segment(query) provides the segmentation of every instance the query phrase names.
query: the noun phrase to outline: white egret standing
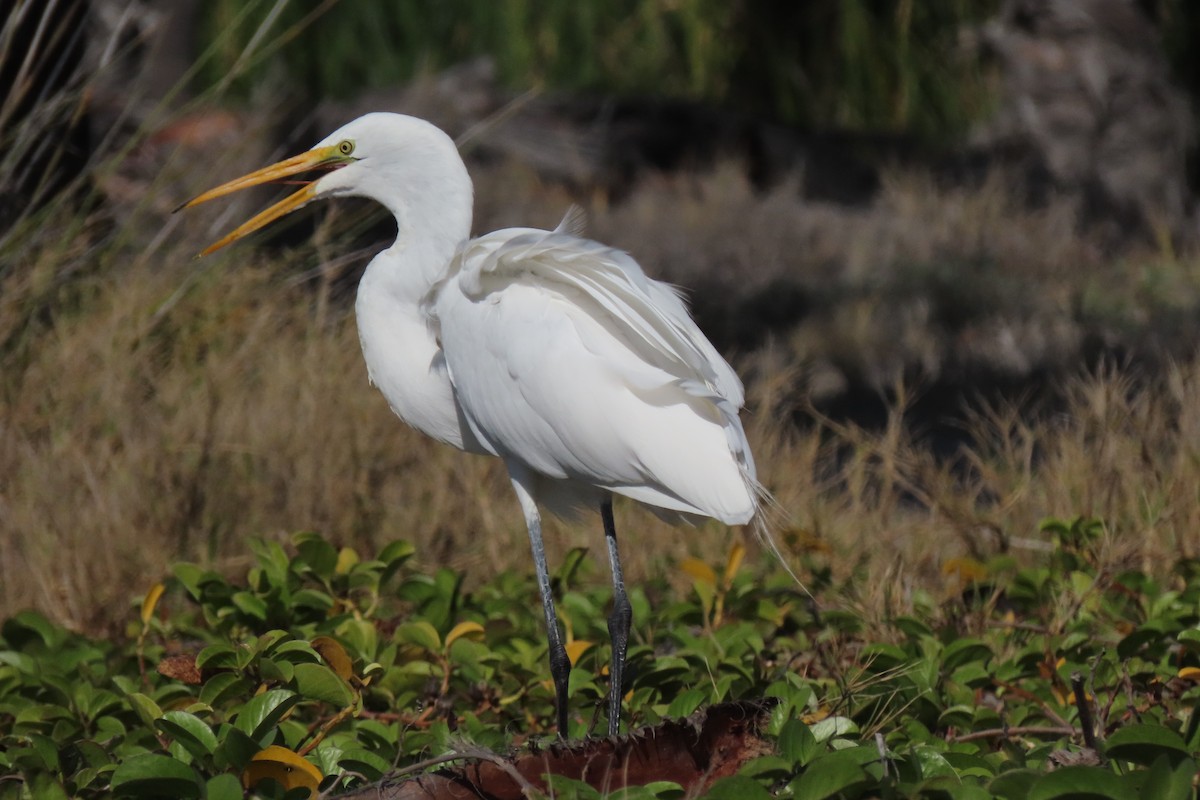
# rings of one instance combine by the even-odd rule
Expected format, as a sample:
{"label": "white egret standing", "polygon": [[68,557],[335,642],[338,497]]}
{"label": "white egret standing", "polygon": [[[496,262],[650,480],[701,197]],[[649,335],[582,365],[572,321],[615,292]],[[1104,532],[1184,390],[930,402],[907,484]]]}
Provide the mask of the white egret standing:
{"label": "white egret standing", "polygon": [[395,113],[372,113],[348,123],[309,151],[214,188],[185,204],[189,207],[238,190],[312,170],[327,172],[254,217],[200,254],[208,254],[319,198],[362,196],[383,204],[397,219],[396,243],[373,258],[361,279],[356,302],[357,322],[369,376],[401,419],[431,437],[469,452],[495,455],[505,462],[528,528],[548,632],[550,666],[556,692],[558,731],[566,736],[569,663],[559,632],[541,533],[540,504],[559,512],[588,506],[601,512],[612,571],[614,599],[608,625],[612,641],[609,734],[618,730],[631,609],[624,589],[611,503],[614,492],[642,502],[665,517],[713,517],[727,524],[746,524],[756,515],[762,493],[739,414],[744,392],[738,377],[696,326],[675,289],[648,278],[628,254],[572,234],[568,219],[554,231],[514,227],[471,239],[473,185],[453,141],[429,122]]}

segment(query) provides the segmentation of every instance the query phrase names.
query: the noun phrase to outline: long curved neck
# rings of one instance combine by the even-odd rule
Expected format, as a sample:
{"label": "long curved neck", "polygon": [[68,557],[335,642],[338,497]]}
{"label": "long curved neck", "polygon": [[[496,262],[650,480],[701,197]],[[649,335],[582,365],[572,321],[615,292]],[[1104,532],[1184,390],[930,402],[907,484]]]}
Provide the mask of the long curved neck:
{"label": "long curved neck", "polygon": [[448,172],[445,164],[431,176],[422,175],[420,170],[409,169],[396,181],[403,181],[403,191],[376,195],[376,199],[392,213],[397,223],[397,238],[387,252],[388,259],[377,259],[369,265],[368,270],[384,269],[389,274],[376,276],[400,301],[418,302],[429,288],[444,274],[457,248],[469,238],[472,221],[473,187],[464,165],[456,158],[454,168]]}
{"label": "long curved neck", "polygon": [[469,236],[472,214],[472,188],[464,166],[456,156],[457,170],[438,169],[437,184],[423,179],[419,169],[406,171],[402,191],[364,193],[385,204],[397,219],[398,232],[395,244],[372,259],[360,282],[356,304],[360,340],[371,381],[381,390],[395,413],[412,426],[434,438],[468,451],[481,452],[480,446],[464,424],[438,342],[432,333],[421,307],[421,300],[445,273],[458,246]]}

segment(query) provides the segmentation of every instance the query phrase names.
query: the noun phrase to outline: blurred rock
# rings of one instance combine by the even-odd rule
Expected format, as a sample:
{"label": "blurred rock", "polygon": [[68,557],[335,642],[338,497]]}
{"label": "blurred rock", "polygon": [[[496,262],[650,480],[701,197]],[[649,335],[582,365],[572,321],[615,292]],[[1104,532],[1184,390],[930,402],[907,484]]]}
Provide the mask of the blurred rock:
{"label": "blurred rock", "polygon": [[1064,191],[1077,196],[1090,220],[1106,219],[1179,234],[1184,231],[1189,198],[1186,182],[1186,156],[1195,131],[1186,95],[1172,81],[1156,27],[1136,0],[1007,0],[998,16],[982,29],[978,43],[994,58],[1000,73],[999,107],[994,118],[975,132],[974,145],[988,151],[1012,154],[1026,162],[1032,174],[1044,174],[1043,191]]}

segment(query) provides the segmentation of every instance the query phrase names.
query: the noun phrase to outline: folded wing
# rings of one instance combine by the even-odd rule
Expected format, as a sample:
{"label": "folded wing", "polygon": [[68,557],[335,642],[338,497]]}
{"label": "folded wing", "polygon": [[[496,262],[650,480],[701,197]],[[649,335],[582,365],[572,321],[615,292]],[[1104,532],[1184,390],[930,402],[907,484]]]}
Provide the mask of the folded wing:
{"label": "folded wing", "polygon": [[738,415],[744,398],[740,380],[695,324],[678,293],[668,285],[649,279],[626,253],[559,231],[509,228],[464,244],[447,276],[427,298],[427,310],[442,347],[459,402],[477,436],[497,454],[548,477],[607,489],[670,511],[711,516],[733,523],[747,522],[757,508],[754,465]]}

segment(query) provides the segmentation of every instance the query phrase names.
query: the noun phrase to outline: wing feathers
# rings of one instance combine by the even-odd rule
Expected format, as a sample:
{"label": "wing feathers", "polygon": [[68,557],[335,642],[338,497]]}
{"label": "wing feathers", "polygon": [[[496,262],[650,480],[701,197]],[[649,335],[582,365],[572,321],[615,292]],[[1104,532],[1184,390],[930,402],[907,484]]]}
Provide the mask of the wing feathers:
{"label": "wing feathers", "polygon": [[650,363],[684,379],[698,378],[737,409],[745,401],[741,381],[696,326],[676,289],[648,278],[637,263],[624,252],[564,233],[511,228],[469,242],[459,254],[457,279],[462,292],[476,299],[513,281],[535,280],[550,288],[578,292],[601,310],[608,325],[617,327],[632,346]]}
{"label": "wing feathers", "polygon": [[757,500],[754,463],[738,415],[744,393],[738,377],[693,322],[678,291],[648,278],[632,258],[620,251],[561,232],[511,228],[471,240],[460,249],[443,280],[432,288],[423,303],[431,326],[443,347],[455,394],[474,434],[495,453],[560,483],[608,489],[670,512],[709,515],[730,523],[743,523],[756,512]]}

